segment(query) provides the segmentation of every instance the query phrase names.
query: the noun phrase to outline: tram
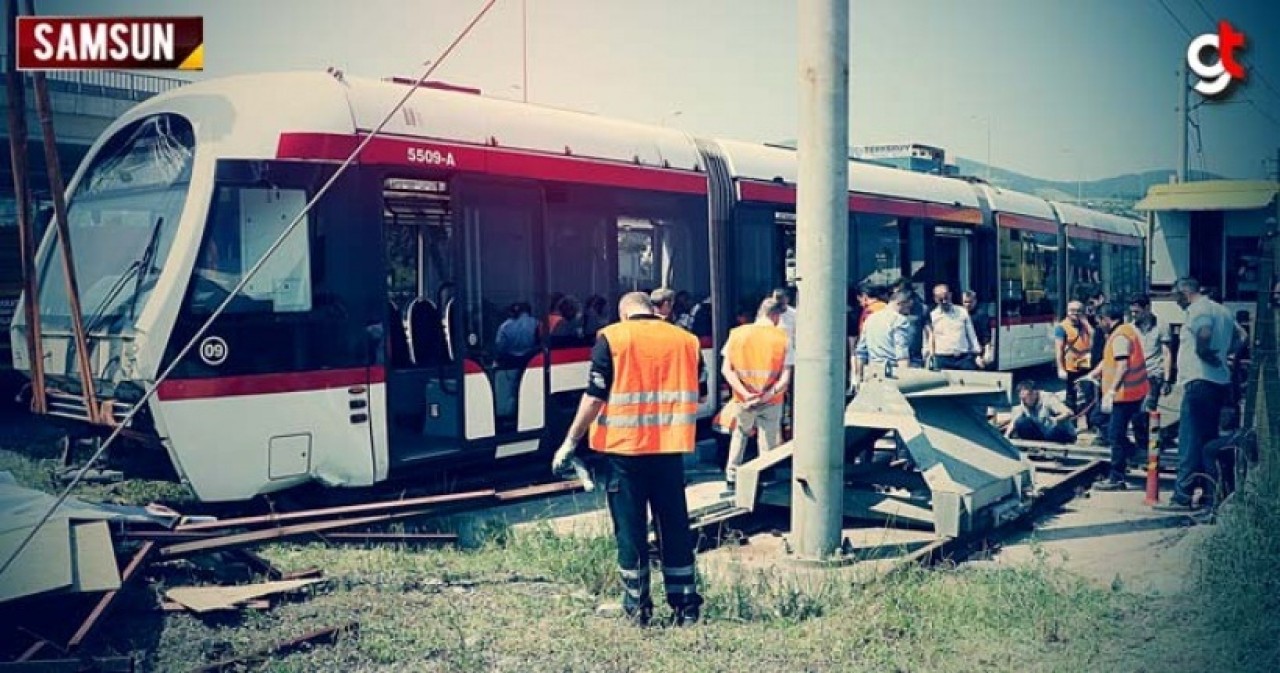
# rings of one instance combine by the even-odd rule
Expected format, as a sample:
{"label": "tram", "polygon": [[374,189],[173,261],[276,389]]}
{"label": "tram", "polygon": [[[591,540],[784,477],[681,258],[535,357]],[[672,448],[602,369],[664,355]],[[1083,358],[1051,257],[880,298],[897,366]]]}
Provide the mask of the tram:
{"label": "tram", "polygon": [[[411,97],[257,272],[129,423],[128,438],[162,448],[178,474],[204,501],[235,501],[312,482],[351,487],[371,485],[424,465],[484,465],[553,448],[582,394],[594,331],[611,320],[620,292],[664,286],[681,290],[710,367],[736,313],[754,306],[770,288],[794,282],[796,160],[788,149],[692,137],[678,131],[424,86]],[[116,120],[94,145],[68,186],[69,222],[99,413],[89,413],[81,395],[68,298],[54,240],[46,235],[35,261],[50,414],[77,421],[119,422],[138,403],[215,309],[405,92],[405,84],[305,72],[241,76],[201,82],[149,99]],[[966,181],[850,163],[850,280],[884,284],[908,276],[922,294],[936,281],[979,292],[998,346],[998,367],[1012,369],[1050,361],[1049,333],[1068,293],[1099,290],[1116,293],[1141,286],[1142,230],[1130,221]],[[30,373],[21,311],[10,328],[15,369]],[[512,348],[511,330],[528,329],[531,319],[538,324],[536,348]],[[708,398],[700,413],[709,418],[718,404]]]}

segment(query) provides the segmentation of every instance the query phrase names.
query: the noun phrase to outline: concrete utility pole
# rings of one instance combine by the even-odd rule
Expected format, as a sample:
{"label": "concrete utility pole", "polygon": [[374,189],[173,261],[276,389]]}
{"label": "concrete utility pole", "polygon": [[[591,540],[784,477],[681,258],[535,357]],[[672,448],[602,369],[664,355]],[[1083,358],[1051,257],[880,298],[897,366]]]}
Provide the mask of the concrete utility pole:
{"label": "concrete utility pole", "polygon": [[849,13],[847,0],[801,0],[799,4],[799,45],[800,115],[798,152],[797,239],[798,285],[802,298],[797,318],[794,467],[792,481],[792,528],[796,553],[801,560],[821,560],[833,556],[840,547],[842,526],[844,358],[843,325],[847,279],[848,195],[848,48]]}

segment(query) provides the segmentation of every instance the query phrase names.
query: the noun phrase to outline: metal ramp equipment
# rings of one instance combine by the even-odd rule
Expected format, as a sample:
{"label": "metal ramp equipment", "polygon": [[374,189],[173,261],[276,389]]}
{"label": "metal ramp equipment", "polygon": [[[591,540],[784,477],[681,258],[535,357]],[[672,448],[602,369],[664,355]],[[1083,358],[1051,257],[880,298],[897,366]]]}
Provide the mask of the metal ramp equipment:
{"label": "metal ramp equipment", "polygon": [[[941,537],[956,537],[968,533],[996,528],[1027,513],[1034,497],[1033,465],[986,420],[986,408],[1011,404],[1012,374],[1000,373],[906,369],[890,374],[880,371],[870,375],[846,409],[844,517],[854,519],[885,519],[901,526],[930,527]],[[735,506],[753,512],[760,505],[790,507],[791,475],[770,481],[763,478],[769,470],[788,470],[794,445],[790,442],[743,465],[738,472]]]}

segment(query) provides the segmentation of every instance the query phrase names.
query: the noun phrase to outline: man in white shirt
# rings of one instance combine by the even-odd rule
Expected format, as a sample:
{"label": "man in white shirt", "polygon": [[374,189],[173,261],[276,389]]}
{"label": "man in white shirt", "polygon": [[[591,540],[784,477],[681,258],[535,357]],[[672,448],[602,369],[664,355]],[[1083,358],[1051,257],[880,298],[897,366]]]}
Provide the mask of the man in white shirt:
{"label": "man in white shirt", "polygon": [[1073,413],[1056,395],[1048,394],[1042,395],[1031,380],[1025,380],[1018,384],[1019,404],[1014,406],[1010,420],[1005,432],[1007,438],[1018,438],[1036,441],[1045,441],[1068,444],[1076,442],[1076,429],[1071,421]]}
{"label": "man in white shirt", "polygon": [[981,347],[973,324],[966,310],[953,304],[949,287],[944,284],[937,284],[933,290],[933,296],[936,306],[930,314],[930,318],[925,328],[924,348],[926,353],[932,356],[938,369],[964,370],[976,370]]}

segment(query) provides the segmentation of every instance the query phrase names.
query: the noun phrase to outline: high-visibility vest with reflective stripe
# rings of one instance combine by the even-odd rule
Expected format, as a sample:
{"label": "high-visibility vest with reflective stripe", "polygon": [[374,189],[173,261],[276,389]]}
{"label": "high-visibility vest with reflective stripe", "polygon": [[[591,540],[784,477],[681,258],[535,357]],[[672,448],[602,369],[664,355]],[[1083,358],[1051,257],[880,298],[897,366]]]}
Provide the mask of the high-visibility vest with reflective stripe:
{"label": "high-visibility vest with reflective stripe", "polygon": [[1090,370],[1091,365],[1092,331],[1088,329],[1077,329],[1069,318],[1063,320],[1060,324],[1065,333],[1063,360],[1064,370],[1075,372]]}
{"label": "high-visibility vest with reflective stripe", "polygon": [[1114,347],[1117,339],[1126,339],[1129,343],[1129,351],[1127,361],[1127,368],[1114,398],[1116,402],[1131,402],[1144,400],[1150,391],[1143,349],[1140,336],[1131,324],[1121,324],[1114,329],[1104,348],[1102,368],[1103,391],[1116,390]]}
{"label": "high-visibility vest with reflective stripe", "polygon": [[613,380],[606,403],[591,428],[589,447],[600,452],[624,455],[641,455],[690,452],[694,451],[699,394],[699,343],[697,337],[678,327],[660,320],[629,320],[609,325],[598,332],[609,344],[613,368]]}
{"label": "high-visibility vest with reflective stripe", "polygon": [[[752,392],[762,392],[778,380],[784,370],[788,342],[787,333],[780,327],[772,325],[752,324],[734,328],[729,335],[728,361],[741,382]],[[784,394],[780,393],[768,400],[768,404],[777,404],[783,402]],[[744,401],[735,390],[734,397],[740,402]]]}

